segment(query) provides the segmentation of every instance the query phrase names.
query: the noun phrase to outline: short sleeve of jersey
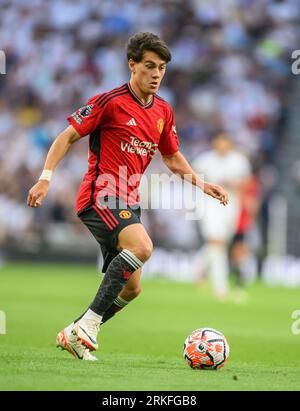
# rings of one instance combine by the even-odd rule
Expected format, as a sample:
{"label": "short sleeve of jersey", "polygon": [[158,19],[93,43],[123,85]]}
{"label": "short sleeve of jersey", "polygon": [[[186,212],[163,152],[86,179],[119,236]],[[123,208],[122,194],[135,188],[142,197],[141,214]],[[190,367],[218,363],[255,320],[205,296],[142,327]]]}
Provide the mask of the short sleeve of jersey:
{"label": "short sleeve of jersey", "polygon": [[179,150],[179,143],[177,134],[176,129],[176,125],[175,123],[173,110],[169,107],[168,114],[168,118],[164,126],[159,143],[158,148],[162,155],[171,155],[175,153]]}
{"label": "short sleeve of jersey", "polygon": [[107,105],[101,108],[97,103],[101,97],[101,93],[89,99],[85,106],[79,108],[73,113],[67,117],[67,119],[80,135],[82,137],[90,134],[105,121],[105,117],[107,116]]}

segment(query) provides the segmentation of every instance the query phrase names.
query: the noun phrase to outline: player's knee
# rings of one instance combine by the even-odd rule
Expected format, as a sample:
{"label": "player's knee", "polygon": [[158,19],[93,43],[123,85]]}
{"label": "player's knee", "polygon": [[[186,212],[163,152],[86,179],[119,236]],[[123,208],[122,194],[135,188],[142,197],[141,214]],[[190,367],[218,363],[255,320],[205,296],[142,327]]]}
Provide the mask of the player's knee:
{"label": "player's knee", "polygon": [[146,242],[141,242],[137,245],[135,251],[134,249],[134,254],[142,261],[144,262],[148,260],[150,257],[152,253],[153,249],[153,245],[151,241],[144,241]]}

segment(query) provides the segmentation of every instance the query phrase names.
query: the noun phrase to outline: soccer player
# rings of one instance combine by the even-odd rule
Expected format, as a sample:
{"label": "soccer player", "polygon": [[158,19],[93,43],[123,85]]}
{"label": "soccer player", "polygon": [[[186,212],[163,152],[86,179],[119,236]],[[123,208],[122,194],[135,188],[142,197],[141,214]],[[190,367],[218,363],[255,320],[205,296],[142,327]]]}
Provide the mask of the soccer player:
{"label": "soccer player", "polygon": [[156,94],[166,71],[166,65],[171,59],[171,54],[165,43],[156,35],[147,32],[137,34],[129,38],[127,45],[127,57],[131,76],[129,82],[111,91],[98,94],[91,98],[84,107],[80,108],[67,118],[70,125],[58,135],[49,150],[43,170],[38,182],[29,191],[27,202],[30,207],[39,207],[47,194],[52,173],[71,145],[84,136],[89,135],[89,147],[88,170],[84,177],[79,189],[76,205],[76,212],[100,245],[104,259],[103,271],[105,275],[95,296],[85,313],[58,334],[56,342],[61,348],[66,349],[78,359],[89,360],[97,359],[90,352],[98,348],[97,337],[100,325],[140,294],[140,281],[142,265],[150,258],[152,251],[152,243],[140,219],[138,188],[141,176],[158,149],[164,162],[170,170],[183,178],[188,174],[191,183],[198,186],[207,194],[218,200],[221,204],[226,205],[229,197],[222,187],[200,180],[185,158],[180,152],[172,108]]}
{"label": "soccer player", "polygon": [[204,214],[199,222],[205,244],[201,251],[201,263],[203,270],[209,274],[211,278],[214,293],[216,297],[222,300],[227,298],[229,285],[228,281],[229,271],[229,265],[227,253],[229,245],[232,240],[235,233],[240,212],[240,193],[251,174],[251,166],[247,157],[234,148],[234,144],[230,136],[224,133],[220,133],[215,136],[212,141],[212,149],[199,155],[194,161],[193,166],[196,171],[203,174],[208,178],[219,183],[228,190],[230,197],[230,204],[225,209],[219,209],[215,207],[216,204],[210,198],[206,198]]}

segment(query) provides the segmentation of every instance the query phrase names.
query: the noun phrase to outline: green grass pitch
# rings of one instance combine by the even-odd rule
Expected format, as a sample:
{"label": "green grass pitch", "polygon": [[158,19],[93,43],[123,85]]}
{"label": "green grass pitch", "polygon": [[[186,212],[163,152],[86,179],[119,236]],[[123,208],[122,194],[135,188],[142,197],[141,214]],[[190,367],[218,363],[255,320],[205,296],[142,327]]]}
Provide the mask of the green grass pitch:
{"label": "green grass pitch", "polygon": [[[287,289],[276,287],[267,287],[259,283],[250,287],[248,302],[238,305],[231,302],[224,303],[216,302],[207,289],[200,289],[193,284],[177,283],[164,280],[143,280],[143,291],[141,296],[101,328],[99,336],[100,350],[96,353],[100,361],[93,363],[76,360],[71,355],[55,348],[56,333],[84,310],[96,292],[100,278],[92,266],[77,266],[18,264],[10,264],[0,269],[0,309],[6,313],[6,334],[0,335],[0,390],[177,390],[300,390],[300,363],[299,358],[300,336],[292,334],[292,312],[300,308],[300,289]],[[182,349],[185,338],[193,330],[202,326],[217,328],[226,335],[231,349],[231,355],[224,368],[218,371],[191,370],[182,359]]]}

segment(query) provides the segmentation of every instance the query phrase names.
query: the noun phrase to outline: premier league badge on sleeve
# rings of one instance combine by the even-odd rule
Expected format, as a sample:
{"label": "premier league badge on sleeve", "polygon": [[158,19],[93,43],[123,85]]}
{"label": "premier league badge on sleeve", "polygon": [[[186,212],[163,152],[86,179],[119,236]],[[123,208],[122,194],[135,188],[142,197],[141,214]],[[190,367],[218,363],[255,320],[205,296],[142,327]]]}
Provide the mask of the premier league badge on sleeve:
{"label": "premier league badge on sleeve", "polygon": [[78,110],[78,114],[82,117],[84,117],[84,118],[89,116],[93,107],[93,104],[89,104],[89,105],[83,107]]}

